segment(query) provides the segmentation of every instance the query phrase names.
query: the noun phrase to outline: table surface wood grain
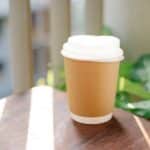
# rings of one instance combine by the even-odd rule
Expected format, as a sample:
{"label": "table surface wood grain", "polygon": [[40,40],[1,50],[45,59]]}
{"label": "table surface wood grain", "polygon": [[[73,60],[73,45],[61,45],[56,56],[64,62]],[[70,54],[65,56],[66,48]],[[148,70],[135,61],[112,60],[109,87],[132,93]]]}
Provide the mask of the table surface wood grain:
{"label": "table surface wood grain", "polygon": [[[49,112],[49,118],[55,118],[53,123],[54,127],[54,140],[55,150],[150,150],[150,121],[136,117],[131,114],[121,110],[117,109],[114,112],[112,120],[107,123],[100,125],[84,125],[73,121],[70,117],[68,108],[67,103],[67,97],[65,93],[54,90],[53,89],[52,98],[50,98],[46,95],[47,87],[37,87],[32,90],[19,94],[16,94],[3,99],[0,102],[0,150],[27,150],[26,143],[27,145],[27,139],[29,132],[29,118],[31,110],[31,95],[36,95],[42,102],[46,98],[53,102],[53,113]],[[41,150],[47,150],[44,146]],[[35,150],[37,149],[30,148],[30,150]],[[48,139],[42,139],[48,142]],[[41,108],[45,111],[46,108]],[[39,112],[42,110],[38,110]]]}

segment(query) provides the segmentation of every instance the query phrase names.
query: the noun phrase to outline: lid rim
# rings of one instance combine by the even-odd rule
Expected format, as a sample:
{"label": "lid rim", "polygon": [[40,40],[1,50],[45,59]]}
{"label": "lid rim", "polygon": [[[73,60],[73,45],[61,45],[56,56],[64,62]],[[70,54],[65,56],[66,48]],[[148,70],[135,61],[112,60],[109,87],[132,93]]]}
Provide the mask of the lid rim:
{"label": "lid rim", "polygon": [[116,57],[108,58],[103,58],[105,59],[101,58],[93,58],[81,57],[83,56],[77,57],[73,56],[64,54],[64,53],[65,52],[61,51],[62,56],[68,58],[81,61],[85,61],[100,62],[112,62],[117,61],[115,62],[124,60],[124,56],[122,55]]}

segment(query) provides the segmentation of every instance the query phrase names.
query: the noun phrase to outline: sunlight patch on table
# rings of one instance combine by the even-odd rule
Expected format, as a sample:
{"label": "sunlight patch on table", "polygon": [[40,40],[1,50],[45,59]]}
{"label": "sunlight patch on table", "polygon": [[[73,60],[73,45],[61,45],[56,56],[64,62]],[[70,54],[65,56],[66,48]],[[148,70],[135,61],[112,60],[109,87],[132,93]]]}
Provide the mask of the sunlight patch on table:
{"label": "sunlight patch on table", "polygon": [[[27,141],[26,150],[53,150],[54,148],[54,140],[53,121],[53,92],[52,88],[48,87],[42,87],[44,88],[39,87],[41,88],[33,88],[32,92],[30,110],[29,122],[28,131]],[[34,92],[35,91],[37,92]]]}
{"label": "sunlight patch on table", "polygon": [[0,122],[3,116],[4,111],[6,102],[6,98],[4,98],[0,100]]}

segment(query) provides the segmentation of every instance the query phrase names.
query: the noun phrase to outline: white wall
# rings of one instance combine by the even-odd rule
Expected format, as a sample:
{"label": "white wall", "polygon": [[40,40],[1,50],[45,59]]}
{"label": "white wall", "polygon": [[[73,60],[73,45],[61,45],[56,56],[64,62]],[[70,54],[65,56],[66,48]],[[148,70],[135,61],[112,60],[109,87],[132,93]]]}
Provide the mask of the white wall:
{"label": "white wall", "polygon": [[115,35],[120,37],[121,39],[122,47],[124,48],[126,55],[129,58],[137,58],[140,54],[145,53],[150,53],[150,1],[148,0],[104,0],[104,12],[103,14],[104,24],[110,27]]}

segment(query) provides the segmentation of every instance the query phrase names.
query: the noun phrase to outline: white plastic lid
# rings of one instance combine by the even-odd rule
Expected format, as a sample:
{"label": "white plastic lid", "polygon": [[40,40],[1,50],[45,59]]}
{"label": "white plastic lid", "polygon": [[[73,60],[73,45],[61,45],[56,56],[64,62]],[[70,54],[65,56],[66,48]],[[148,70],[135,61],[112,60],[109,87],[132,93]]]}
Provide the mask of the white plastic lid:
{"label": "white plastic lid", "polygon": [[76,35],[78,36],[73,36],[68,39],[67,44],[66,42],[63,46],[63,51],[62,49],[61,54],[65,57],[67,57],[73,59],[81,60],[94,61],[105,62],[116,61],[120,61],[124,59],[123,52],[122,48],[121,50],[120,47],[120,41],[118,38],[111,36],[102,36],[84,35]]}

